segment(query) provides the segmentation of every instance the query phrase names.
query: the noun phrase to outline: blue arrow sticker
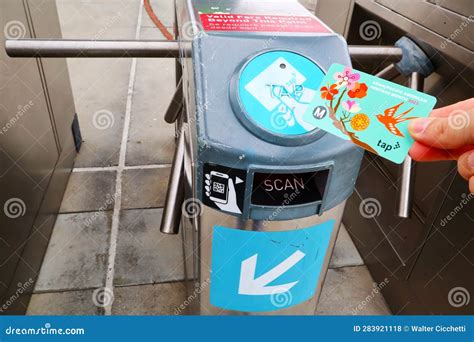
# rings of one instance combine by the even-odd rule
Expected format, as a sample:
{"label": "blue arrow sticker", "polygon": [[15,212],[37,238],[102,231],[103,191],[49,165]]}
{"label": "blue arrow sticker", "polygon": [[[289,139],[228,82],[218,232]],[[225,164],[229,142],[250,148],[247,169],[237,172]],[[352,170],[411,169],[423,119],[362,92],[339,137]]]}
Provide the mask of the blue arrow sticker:
{"label": "blue arrow sticker", "polygon": [[268,311],[277,310],[296,305],[309,299],[314,295],[327,252],[335,221],[331,220],[324,223],[307,228],[276,232],[263,232],[247,231],[219,226],[215,226],[213,230],[210,301],[212,305],[229,310],[248,311]]}

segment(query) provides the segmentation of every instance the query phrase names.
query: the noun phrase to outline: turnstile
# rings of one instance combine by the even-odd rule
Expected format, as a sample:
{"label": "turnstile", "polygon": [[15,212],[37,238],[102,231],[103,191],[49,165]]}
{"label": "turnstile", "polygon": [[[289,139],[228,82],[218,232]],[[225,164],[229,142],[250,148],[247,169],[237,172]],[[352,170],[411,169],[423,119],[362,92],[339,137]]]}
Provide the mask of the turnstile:
{"label": "turnstile", "polygon": [[[176,197],[179,187],[170,187],[169,197],[183,199],[183,227],[190,292],[195,292],[195,307],[200,314],[274,313],[283,314],[313,314],[315,309],[339,227],[346,198],[352,193],[362,155],[360,149],[305,122],[303,117],[312,98],[316,96],[325,73],[332,63],[351,64],[346,42],[296,2],[189,1],[181,3],[177,10],[181,38],[191,45],[182,56],[183,74],[182,84],[186,104],[180,132],[184,135],[180,142],[184,156],[182,165],[175,160],[174,177],[182,174],[186,182],[183,195]],[[173,202],[165,212],[162,231],[176,234],[177,220],[168,220],[177,204]]]}
{"label": "turnstile", "polygon": [[[390,77],[399,72],[410,74],[417,80],[426,73],[426,63],[419,64],[421,51],[412,41],[404,40],[396,47],[347,47],[346,42],[295,1],[177,1],[179,42],[147,41],[61,41],[33,40],[7,41],[8,54],[17,57],[178,57],[182,68],[182,78],[165,118],[167,122],[177,122],[177,144],[161,228],[163,233],[177,234],[181,225],[186,258],[185,266],[190,288],[187,306],[196,308],[194,313],[207,314],[314,314],[339,227],[346,199],[352,193],[362,157],[362,151],[350,143],[325,133],[301,119],[312,99],[317,94],[322,79],[332,63],[351,65],[350,56],[359,60],[378,58],[395,61],[403,57],[402,61],[383,70],[379,75]],[[400,215],[404,215],[410,202],[410,162],[408,158],[404,168]]]}

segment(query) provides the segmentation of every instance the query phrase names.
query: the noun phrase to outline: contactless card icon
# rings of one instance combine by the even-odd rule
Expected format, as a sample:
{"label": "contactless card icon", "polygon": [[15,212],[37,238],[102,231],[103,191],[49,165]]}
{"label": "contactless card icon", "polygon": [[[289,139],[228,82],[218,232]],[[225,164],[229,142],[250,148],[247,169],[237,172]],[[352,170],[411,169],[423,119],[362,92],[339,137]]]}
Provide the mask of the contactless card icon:
{"label": "contactless card icon", "polygon": [[307,58],[295,53],[286,51],[270,51],[256,56],[245,65],[239,77],[238,90],[240,105],[248,119],[254,124],[272,133],[287,135],[295,135],[304,134],[315,129],[315,126],[302,120],[303,115],[317,92],[317,87],[324,75],[322,70],[313,62]]}
{"label": "contactless card icon", "polygon": [[333,64],[324,79],[319,90],[319,94],[313,100],[304,115],[303,120],[343,139],[348,140],[369,151],[397,163],[402,163],[414,141],[408,134],[408,125],[410,121],[416,118],[428,116],[437,101],[434,97],[417,91],[338,64]]}
{"label": "contactless card icon", "polygon": [[260,103],[269,111],[271,111],[281,104],[280,98],[285,95],[290,93],[285,86],[292,86],[296,91],[295,86],[303,84],[306,80],[306,78],[284,58],[280,57],[266,68],[245,86],[245,89]]}

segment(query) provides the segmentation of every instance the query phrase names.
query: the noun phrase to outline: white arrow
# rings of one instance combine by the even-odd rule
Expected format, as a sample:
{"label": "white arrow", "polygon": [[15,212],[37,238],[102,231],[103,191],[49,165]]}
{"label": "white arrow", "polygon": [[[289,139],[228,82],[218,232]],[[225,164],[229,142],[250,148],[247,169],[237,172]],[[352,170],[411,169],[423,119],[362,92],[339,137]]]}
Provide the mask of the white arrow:
{"label": "white arrow", "polygon": [[255,274],[258,254],[253,255],[249,258],[242,261],[239,288],[238,294],[249,295],[268,295],[287,292],[295,285],[299,282],[297,281],[280,285],[270,286],[266,286],[279,277],[290,269],[306,256],[305,254],[299,250],[298,250],[275,267],[257,278],[255,278]]}
{"label": "white arrow", "polygon": [[236,177],[236,184],[244,183],[243,182],[243,180],[238,177]]}

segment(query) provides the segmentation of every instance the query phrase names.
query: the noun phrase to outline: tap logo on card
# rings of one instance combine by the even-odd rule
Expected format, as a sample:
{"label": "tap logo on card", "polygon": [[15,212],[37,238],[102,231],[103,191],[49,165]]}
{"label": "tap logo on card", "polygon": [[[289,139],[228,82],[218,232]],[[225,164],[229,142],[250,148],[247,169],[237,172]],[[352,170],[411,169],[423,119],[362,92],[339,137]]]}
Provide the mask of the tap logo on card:
{"label": "tap logo on card", "polygon": [[320,87],[319,92],[308,107],[303,119],[306,122],[344,139],[348,140],[369,151],[397,163],[402,163],[414,141],[408,134],[408,125],[411,120],[421,117],[427,117],[436,103],[436,99],[429,95],[400,85],[353,69],[339,64],[333,64],[329,70]]}

